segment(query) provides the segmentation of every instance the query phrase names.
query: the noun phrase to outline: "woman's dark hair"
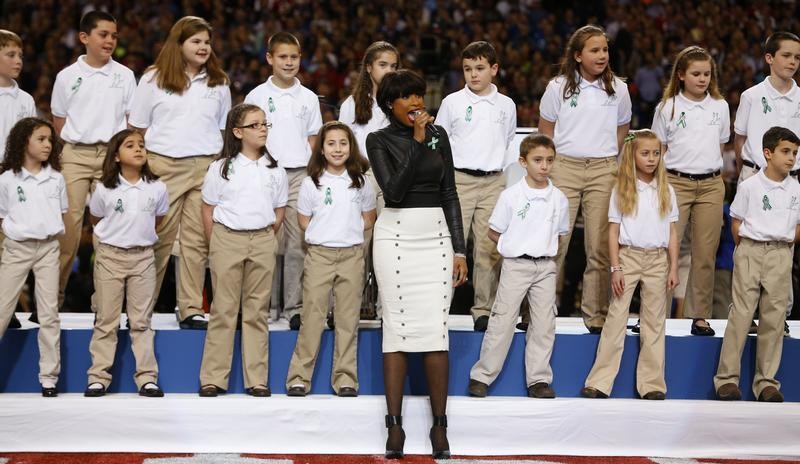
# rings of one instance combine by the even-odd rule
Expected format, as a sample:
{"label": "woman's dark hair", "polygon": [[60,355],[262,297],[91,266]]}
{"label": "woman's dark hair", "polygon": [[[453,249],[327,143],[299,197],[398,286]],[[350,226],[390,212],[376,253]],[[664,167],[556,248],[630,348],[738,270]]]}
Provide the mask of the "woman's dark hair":
{"label": "woman's dark hair", "polygon": [[[143,135],[138,131],[134,129],[125,129],[112,136],[108,143],[107,152],[104,161],[101,182],[106,188],[111,189],[118,187],[120,183],[119,176],[121,173],[121,168],[120,164],[116,158],[120,149],[128,137],[135,135],[143,139]],[[141,170],[141,178],[147,182],[155,181],[159,178],[152,173],[146,161]]]}
{"label": "woman's dark hair", "polygon": [[[223,145],[222,150],[217,159],[224,159],[227,161],[221,164],[221,175],[223,179],[228,180],[229,167],[232,160],[241,152],[242,146],[241,139],[237,138],[233,131],[235,128],[239,128],[244,121],[245,117],[251,112],[258,111],[264,113],[260,106],[243,103],[235,105],[229,112],[226,121],[226,125],[223,136]],[[265,146],[260,148],[261,155],[266,156],[269,162],[268,167],[271,168],[277,167],[277,162],[271,155]]]}
{"label": "woman's dark hair", "polygon": [[390,106],[394,100],[412,95],[424,96],[426,93],[426,83],[424,79],[415,72],[408,70],[401,70],[393,72],[387,73],[379,83],[376,99],[380,108],[389,119],[393,118],[393,113]]}
{"label": "woman's dark hair", "polygon": [[369,162],[361,154],[355,137],[351,129],[344,123],[337,121],[331,121],[326,123],[322,126],[318,135],[316,141],[307,169],[307,173],[317,187],[320,188],[320,184],[319,180],[325,171],[327,163],[323,153],[325,136],[329,131],[336,130],[341,130],[346,133],[349,142],[350,150],[348,158],[345,163],[345,167],[352,181],[350,187],[358,189],[364,185],[364,174],[369,168]]}
{"label": "woman's dark hair", "polygon": [[46,127],[50,129],[51,151],[47,160],[42,163],[44,166],[48,166],[57,171],[61,171],[60,158],[62,146],[51,123],[42,119],[33,117],[28,117],[20,120],[13,126],[8,136],[5,149],[4,159],[0,169],[0,173],[11,170],[15,173],[20,173],[23,166],[26,155],[28,143],[34,131],[41,127]]}

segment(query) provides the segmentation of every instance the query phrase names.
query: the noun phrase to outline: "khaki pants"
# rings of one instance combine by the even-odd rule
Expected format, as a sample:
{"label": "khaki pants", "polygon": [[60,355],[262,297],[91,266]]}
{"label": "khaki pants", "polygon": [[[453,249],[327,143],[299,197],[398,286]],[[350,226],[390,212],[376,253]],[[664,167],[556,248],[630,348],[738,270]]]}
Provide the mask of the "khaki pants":
{"label": "khaki pants", "polygon": [[497,289],[502,257],[497,251],[496,244],[488,237],[489,225],[489,219],[500,195],[505,186],[505,176],[499,174],[479,177],[456,171],[455,178],[461,210],[465,236],[468,240],[471,230],[474,236],[473,247],[473,276],[471,280],[475,292],[474,303],[471,309],[471,313],[474,320],[481,316],[489,316]]}
{"label": "khaki pants", "polygon": [[727,319],[730,311],[730,306],[732,303],[731,291],[732,285],[732,271],[725,269],[716,269],[715,273],[714,300],[712,316],[713,319]]}
{"label": "khaki pants", "polygon": [[200,385],[214,385],[224,389],[228,388],[237,318],[240,308],[242,313],[241,350],[245,387],[268,386],[268,309],[275,258],[275,238],[271,227],[260,231],[234,231],[216,222],[212,229],[209,256],[214,296],[204,349],[200,373]]}
{"label": "khaki pants", "polygon": [[608,240],[608,211],[610,195],[616,179],[618,165],[616,157],[578,159],[559,154],[556,158],[551,173],[552,182],[568,197],[570,212],[570,233],[560,241],[557,263],[561,272],[579,207],[584,220],[584,244],[587,262],[583,277],[581,308],[585,325],[589,327],[602,327],[608,310],[610,286]]}
{"label": "khaki pants", "polygon": [[169,199],[169,209],[156,231],[159,239],[154,248],[154,255],[157,276],[154,303],[158,297],[175,240],[179,239],[180,253],[176,294],[180,320],[184,320],[192,315],[203,315],[203,292],[208,251],[208,246],[204,236],[201,215],[201,190],[204,178],[213,157],[209,156],[199,156],[187,158],[173,158],[153,153],[148,153],[148,163],[151,170],[167,187]]}
{"label": "khaki pants", "polygon": [[488,384],[494,382],[503,367],[513,336],[521,302],[527,296],[531,321],[526,334],[525,360],[526,380],[528,386],[541,382],[552,383],[553,375],[550,363],[555,336],[555,318],[556,314],[555,293],[557,274],[557,267],[554,260],[548,259],[534,261],[522,258],[507,258],[503,260],[500,281],[486,332],[481,346],[480,357],[470,372],[470,378]]}
{"label": "khaki pants", "polygon": [[780,384],[775,378],[781,359],[784,334],[784,324],[787,304],[790,293],[790,278],[792,263],[792,246],[785,242],[758,242],[742,238],[734,253],[734,264],[732,290],[733,307],[729,315],[721,350],[717,373],[714,379],[714,388],[719,389],[723,384],[734,383],[738,385],[740,378],[741,356],[753,316],[759,301],[759,290],[761,290],[755,372],[752,388],[756,398],[769,385],[780,389]]}
{"label": "khaki pants", "polygon": [[87,196],[94,188],[94,184],[100,181],[107,147],[103,144],[89,145],[79,145],[66,143],[62,151],[61,160],[62,168],[61,172],[65,180],[68,203],[68,210],[64,217],[65,233],[58,237],[60,244],[60,271],[58,301],[59,307],[64,304],[64,294],[79,246],[82,232],[84,212],[87,204]]}
{"label": "khaki pants", "polygon": [[679,220],[676,226],[677,237],[680,241],[686,232],[687,224],[691,223],[690,233],[691,261],[685,296],[684,317],[708,319],[712,317],[715,262],[723,220],[723,203],[725,191],[723,180],[721,176],[696,181],[668,174],[668,180],[675,191],[679,210]]}
{"label": "khaki pants", "polygon": [[624,278],[624,291],[622,296],[612,298],[605,324],[598,345],[595,362],[584,384],[610,395],[620,365],[626,332],[630,303],[637,284],[641,283],[640,334],[640,351],[638,357],[636,378],[637,390],[640,396],[656,391],[666,393],[665,374],[665,326],[667,302],[667,280],[669,268],[668,254],[666,248],[648,249],[621,246],[619,254]]}
{"label": "khaki pants", "polygon": [[[277,253],[283,256],[282,269],[276,268],[273,277],[273,287],[278,289],[278,284],[282,281],[283,297],[282,316],[288,319],[301,312],[303,288],[302,284],[303,278],[303,267],[305,252],[304,232],[300,229],[297,217],[297,202],[300,188],[303,180],[307,175],[305,168],[287,169],[288,185],[288,197],[283,224],[276,237],[278,246]],[[273,301],[273,307],[279,307],[277,291]]]}
{"label": "khaki pants", "polygon": [[154,351],[154,332],[151,327],[156,274],[152,247],[137,247],[128,250],[96,242],[95,254],[94,279],[95,293],[92,297],[96,312],[95,326],[89,348],[92,360],[92,364],[88,371],[88,384],[102,383],[107,389],[112,380],[112,369],[117,346],[119,325],[123,299],[127,296],[126,310],[130,327],[129,333],[136,364],[134,379],[138,388],[150,382],[158,382],[158,368]]}
{"label": "khaki pants", "polygon": [[39,318],[38,344],[40,354],[39,371],[39,383],[50,382],[57,383],[60,372],[60,322],[58,313],[59,243],[56,239],[40,240],[16,241],[6,238],[0,262],[0,334],[2,338],[14,313],[19,295],[30,271],[33,270],[35,278],[35,294]]}
{"label": "khaki pants", "polygon": [[305,260],[303,307],[301,314],[302,322],[288,371],[286,383],[287,389],[292,385],[301,384],[309,391],[322,335],[326,322],[329,303],[329,293],[333,290],[335,302],[335,344],[331,382],[335,393],[342,387],[358,388],[357,365],[357,336],[361,299],[361,286],[363,279],[363,249],[361,245],[345,248],[333,248],[313,245],[309,245]]}

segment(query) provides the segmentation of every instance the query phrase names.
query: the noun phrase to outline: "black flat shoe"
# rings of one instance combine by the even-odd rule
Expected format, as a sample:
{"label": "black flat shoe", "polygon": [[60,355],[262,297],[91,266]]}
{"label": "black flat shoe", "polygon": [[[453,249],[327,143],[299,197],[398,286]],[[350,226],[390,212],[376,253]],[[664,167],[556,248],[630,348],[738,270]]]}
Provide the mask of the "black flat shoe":
{"label": "black flat shoe", "polygon": [[294,397],[304,397],[308,394],[304,386],[300,386],[296,385],[295,386],[291,386],[287,391],[287,396]]}
{"label": "black flat shoe", "polygon": [[16,314],[12,314],[12,317],[9,323],[7,328],[10,329],[20,329],[21,327],[21,323],[19,319],[17,318]]}
{"label": "black flat shoe", "polygon": [[41,392],[42,396],[45,397],[57,397],[58,395],[58,391],[56,387],[42,387]]}
{"label": "black flat shoe", "polygon": [[474,325],[474,331],[479,332],[484,332],[487,330],[489,321],[489,316],[483,315],[484,316],[480,316],[475,320]]}
{"label": "black flat shoe", "polygon": [[[139,396],[154,398],[164,397],[164,392],[156,383],[152,382],[148,382],[141,387],[139,391]],[[145,388],[149,386],[153,386],[155,387]]]}
{"label": "black flat shoe", "polygon": [[666,399],[666,395],[664,392],[658,391],[651,391],[642,396],[642,399],[649,400],[664,400]]}
{"label": "black flat shoe", "polygon": [[103,397],[106,393],[106,387],[101,384],[97,383],[93,383],[88,386],[84,392],[84,397]]}
{"label": "black flat shoe", "polygon": [[[433,425],[429,433],[432,449],[432,459],[450,459],[451,455],[449,444],[446,434],[447,420],[447,416],[433,416]],[[434,432],[437,428],[441,430],[441,436],[437,437],[439,440],[434,440]],[[434,441],[439,441],[438,446]]]}
{"label": "black flat shoe", "polygon": [[591,326],[593,327],[588,327],[588,330],[590,334],[601,334],[602,332],[603,327],[599,326]]}
{"label": "black flat shoe", "polygon": [[340,397],[357,397],[358,393],[356,389],[351,387],[341,387],[339,390],[337,395]]}
{"label": "black flat shoe", "polygon": [[[691,326],[691,334],[698,336],[715,336],[715,331],[713,330],[705,319],[694,319]],[[706,323],[702,325],[698,325],[698,320]]]}
{"label": "black flat shoe", "polygon": [[394,460],[403,458],[404,454],[403,450],[405,438],[406,438],[404,430],[402,428],[402,416],[385,415],[385,423],[388,430],[388,434],[385,453],[385,458]]}
{"label": "black flat shoe", "polygon": [[302,322],[299,314],[295,314],[290,318],[289,322],[290,330],[297,331],[299,330]]}
{"label": "black flat shoe", "polygon": [[179,325],[181,329],[194,330],[207,330],[208,323],[202,316],[198,315],[192,315],[181,321]]}

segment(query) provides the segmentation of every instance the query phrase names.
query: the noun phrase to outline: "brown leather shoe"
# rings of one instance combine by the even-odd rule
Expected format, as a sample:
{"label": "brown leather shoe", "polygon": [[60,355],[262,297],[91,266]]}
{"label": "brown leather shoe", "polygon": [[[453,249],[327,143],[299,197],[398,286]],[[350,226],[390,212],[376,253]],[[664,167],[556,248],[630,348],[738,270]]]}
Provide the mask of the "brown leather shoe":
{"label": "brown leather shoe", "polygon": [[581,396],[585,398],[598,399],[605,399],[609,397],[608,395],[592,387],[585,387],[580,391]]}
{"label": "brown leather shoe", "polygon": [[257,385],[259,386],[249,387],[245,389],[245,393],[250,396],[257,397],[271,397],[271,392],[268,386],[262,385]]}
{"label": "brown leather shoe", "polygon": [[758,398],[758,402],[773,402],[780,403],[784,401],[784,396],[776,387],[772,386],[768,386],[762,390]]}
{"label": "brown leather shoe", "polygon": [[555,393],[548,383],[544,382],[539,382],[532,385],[527,388],[527,396],[531,398],[537,398],[546,399],[555,398]]}
{"label": "brown leather shoe", "polygon": [[642,399],[649,400],[664,400],[666,399],[666,395],[664,392],[658,391],[651,391],[642,396]]}
{"label": "brown leather shoe", "polygon": [[487,396],[488,392],[488,385],[482,382],[470,378],[468,389],[469,395],[473,397],[478,397],[482,398]]}
{"label": "brown leather shoe", "polygon": [[718,400],[725,401],[736,401],[741,399],[741,392],[737,384],[733,383],[728,383],[723,385],[717,390],[716,395]]}
{"label": "brown leather shoe", "polygon": [[206,384],[208,385],[203,385],[200,389],[198,393],[200,397],[215,397],[222,393],[227,391],[212,384]]}

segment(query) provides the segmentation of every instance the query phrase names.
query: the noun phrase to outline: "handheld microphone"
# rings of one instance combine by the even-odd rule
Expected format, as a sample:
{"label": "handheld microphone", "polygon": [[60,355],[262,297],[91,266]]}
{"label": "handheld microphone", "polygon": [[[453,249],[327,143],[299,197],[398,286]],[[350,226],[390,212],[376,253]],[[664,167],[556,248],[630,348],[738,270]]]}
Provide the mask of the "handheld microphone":
{"label": "handheld microphone", "polygon": [[[430,122],[426,124],[426,128],[430,130],[431,134],[438,137],[440,135],[439,131],[435,127],[432,122]],[[412,111],[413,120],[415,120],[417,116],[423,112],[423,110],[417,110],[413,112]]]}

